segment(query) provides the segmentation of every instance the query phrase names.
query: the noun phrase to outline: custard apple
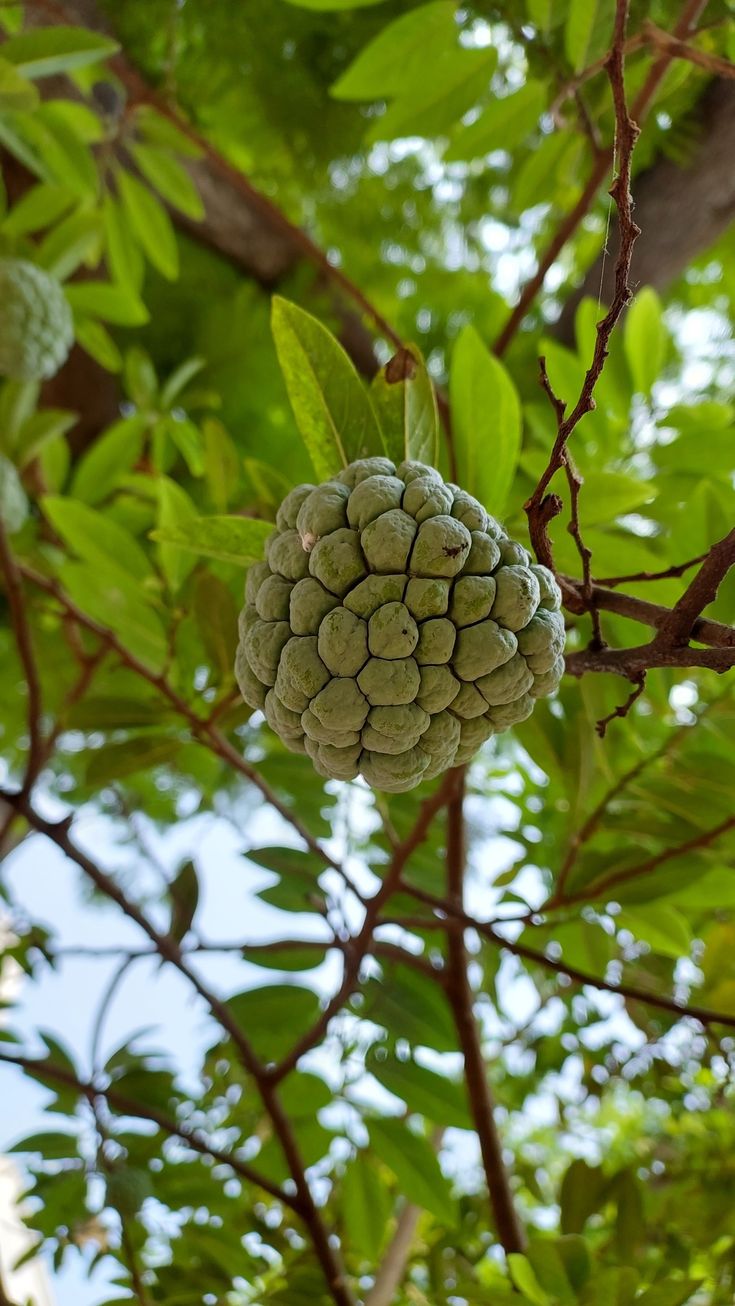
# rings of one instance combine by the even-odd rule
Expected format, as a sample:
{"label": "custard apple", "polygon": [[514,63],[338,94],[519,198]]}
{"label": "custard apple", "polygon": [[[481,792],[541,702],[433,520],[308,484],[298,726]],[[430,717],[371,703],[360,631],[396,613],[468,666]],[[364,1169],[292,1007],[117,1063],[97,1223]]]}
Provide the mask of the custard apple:
{"label": "custard apple", "polygon": [[18,381],[41,381],[52,377],[66,360],[74,340],[72,313],[59,281],[37,266],[25,260],[2,258],[0,262],[0,374]]}
{"label": "custard apple", "polygon": [[385,457],[373,457],[352,463],[326,484],[296,486],[281,503],[263,560],[248,570],[235,672],[248,705],[260,710],[289,749],[308,754],[320,775],[347,781],[361,775],[375,789],[399,793],[471,759],[484,740],[529,717],[537,697],[554,692],[563,671],[564,626],[559,588],[550,570],[533,564],[525,548],[508,538],[477,500],[424,464],[408,461],[397,467]]}

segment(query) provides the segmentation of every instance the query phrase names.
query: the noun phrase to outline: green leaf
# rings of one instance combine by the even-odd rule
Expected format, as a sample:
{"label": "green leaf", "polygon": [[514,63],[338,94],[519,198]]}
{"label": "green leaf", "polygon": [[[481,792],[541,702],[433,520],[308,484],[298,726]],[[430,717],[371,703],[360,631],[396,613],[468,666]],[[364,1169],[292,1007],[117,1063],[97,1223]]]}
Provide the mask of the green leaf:
{"label": "green leaf", "polygon": [[584,473],[584,480],[579,499],[581,523],[583,527],[612,522],[616,518],[638,509],[655,498],[658,489],[651,479],[641,480],[623,473],[590,471]]}
{"label": "green leaf", "polygon": [[11,1153],[40,1153],[44,1160],[62,1160],[76,1158],[78,1154],[78,1140],[75,1134],[48,1131],[26,1136],[7,1149]]}
{"label": "green leaf", "polygon": [[365,1151],[358,1151],[353,1160],[348,1164],[341,1182],[339,1205],[349,1246],[373,1263],[377,1261],[385,1241],[391,1213],[391,1202],[390,1195],[381,1179],[376,1164]]}
{"label": "green leaf", "polygon": [[162,624],[156,614],[140,595],[140,586],[122,578],[119,569],[87,563],[68,562],[59,567],[60,580],[70,597],[83,611],[119,637],[123,645],[155,671],[160,671],[165,663],[168,650],[167,640]]}
{"label": "green leaf", "polygon": [[448,1127],[470,1129],[474,1128],[463,1084],[455,1080],[424,1067],[413,1060],[401,1060],[388,1054],[384,1048],[372,1048],[366,1059],[366,1069],[390,1092],[404,1101],[409,1112],[417,1112],[433,1122]]}
{"label": "green leaf", "polygon": [[131,231],[127,217],[120,203],[110,195],[106,194],[103,201],[103,218],[106,260],[109,272],[114,280],[123,285],[131,287],[136,293],[140,292],[144,275],[144,260],[140,247]]}
{"label": "green leaf", "polygon": [[66,26],[47,26],[24,32],[10,38],[2,46],[3,58],[9,61],[27,77],[43,77],[73,71],[113,56],[120,48],[117,42],[85,28]]}
{"label": "green leaf", "polygon": [[470,124],[459,128],[453,135],[451,143],[444,156],[446,162],[469,161],[499,149],[509,151],[519,145],[537,124],[546,102],[546,89],[541,81],[529,80],[520,89],[501,99],[496,99],[482,110],[478,118]]}
{"label": "green leaf", "polygon": [[272,302],[272,330],[279,362],[298,427],[320,480],[327,480],[352,461],[383,452],[379,428],[369,397],[350,359],[333,335],[315,318],[291,302],[275,295]]}
{"label": "green leaf", "polygon": [[682,1306],[691,1299],[694,1294],[701,1285],[702,1280],[688,1280],[674,1281],[653,1286],[636,1298],[636,1306]]}
{"label": "green leaf", "polygon": [[525,1300],[532,1303],[536,1306],[552,1306],[552,1300],[542,1288],[527,1257],[518,1253],[510,1253],[507,1259],[512,1281]]}
{"label": "green leaf", "polygon": [[120,371],[122,367],[122,357],[117,346],[107,330],[101,323],[88,319],[77,318],[74,324],[77,343],[97,362],[108,371],[115,373]]}
{"label": "green leaf", "polygon": [[623,338],[624,348],[635,391],[649,398],[654,384],[662,372],[667,348],[667,333],[663,322],[661,301],[652,287],[643,287],[637,294],[624,319]]}
{"label": "green leaf", "polygon": [[73,195],[62,186],[42,182],[34,186],[23,195],[2,221],[2,229],[5,234],[14,236],[37,232],[53,225],[71,206],[74,201]]}
{"label": "green leaf", "polygon": [[253,965],[264,968],[290,972],[298,972],[310,970],[322,965],[326,957],[328,945],[325,944],[321,947],[293,944],[284,944],[283,946],[265,949],[257,946],[242,948],[242,958]]}
{"label": "green leaf", "polygon": [[[162,476],[157,481],[158,503],[157,531],[164,533],[171,531],[179,538],[188,534],[189,528],[199,520],[193,503],[186,491],[172,479]],[[188,556],[178,543],[170,544],[160,540],[158,547],[161,568],[171,590],[176,593],[196,565],[195,559]]]}
{"label": "green leaf", "polygon": [[312,990],[292,984],[283,984],[251,989],[230,998],[226,1005],[243,1032],[253,1044],[258,1055],[267,1062],[282,1060],[305,1031],[316,1021],[320,1008],[318,996]]}
{"label": "green leaf", "polygon": [[183,361],[169,376],[161,388],[160,399],[161,406],[166,409],[170,408],[181,395],[192,379],[200,373],[206,365],[205,359],[194,356]]}
{"label": "green leaf", "polygon": [[551,24],[553,0],[526,0],[526,6],[529,18],[540,31],[545,32],[549,30]]}
{"label": "green leaf", "polygon": [[590,1166],[585,1160],[579,1159],[572,1162],[567,1169],[562,1181],[560,1195],[561,1217],[561,1226],[563,1234],[578,1234],[582,1232],[588,1217],[596,1211],[601,1200],[605,1184],[605,1179],[600,1167]]}
{"label": "green leaf", "polygon": [[177,277],[179,269],[179,255],[176,235],[170,219],[164,207],[144,184],[123,169],[117,169],[115,174],[121,202],[134,232],[150,263],[167,279],[173,280]]}
{"label": "green leaf", "polygon": [[47,445],[63,435],[76,425],[77,415],[63,410],[47,408],[35,412],[24,422],[15,442],[14,453],[19,467],[23,469],[44,450]]}
{"label": "green leaf", "polygon": [[460,118],[483,96],[495,70],[498,58],[497,51],[491,47],[468,49],[463,47],[445,50],[429,76],[425,74],[415,85],[406,89],[391,105],[387,112],[375,121],[367,133],[367,139],[372,142],[390,140],[398,137],[420,135],[428,138],[449,132]]}
{"label": "green leaf", "polygon": [[412,1132],[404,1123],[395,1119],[373,1119],[368,1124],[371,1146],[380,1159],[394,1174],[401,1192],[407,1199],[429,1212],[444,1226],[455,1227],[457,1211],[448,1180],[443,1175],[436,1155],[429,1141]]}
{"label": "green leaf", "polygon": [[137,326],[146,323],[149,319],[148,311],[143,303],[130,287],[104,282],[86,281],[70,285],[66,290],[67,297],[73,312],[100,319],[105,322],[122,326]]}
{"label": "green leaf", "polygon": [[590,51],[598,17],[598,0],[570,0],[564,35],[564,46],[567,57],[574,71],[579,73],[590,61]]}
{"label": "green leaf", "polygon": [[627,908],[616,917],[616,927],[631,930],[635,937],[647,943],[655,953],[678,960],[689,955],[692,939],[690,927],[684,915],[673,906],[656,901],[649,907],[641,905],[631,909]]}
{"label": "green leaf", "polygon": [[107,743],[104,747],[88,752],[85,773],[87,783],[94,786],[101,786],[175,761],[181,746],[181,740],[171,736],[151,733],[116,743]]}
{"label": "green leaf", "polygon": [[98,260],[101,242],[101,229],[98,214],[80,211],[72,213],[58,225],[52,228],[37,250],[37,263],[60,280],[68,279],[83,263]]}
{"label": "green leaf", "polygon": [[431,978],[404,965],[382,961],[383,975],[381,979],[371,979],[363,986],[364,1002],[360,1008],[360,1016],[383,1026],[394,1038],[404,1038],[413,1044],[429,1047],[441,1052],[457,1051],[457,1037],[453,1020],[443,991]]}
{"label": "green leaf", "polygon": [[158,542],[171,545],[183,550],[229,562],[247,566],[263,557],[264,543],[273,530],[273,524],[256,519],[233,516],[214,516],[206,518],[200,517],[183,525],[171,525],[151,532],[151,538]]}
{"label": "green leaf", "polygon": [[534,1238],[528,1243],[527,1258],[535,1275],[543,1291],[549,1294],[556,1306],[572,1306],[577,1299],[567,1275],[563,1261],[556,1247],[549,1240]]}
{"label": "green leaf", "polygon": [[37,88],[23,76],[21,72],[10,62],[5,58],[0,58],[0,113],[6,109],[26,111],[34,109],[39,100]]}
{"label": "green leaf", "polygon": [[397,353],[380,371],[373,380],[371,391],[373,403],[383,434],[383,439],[387,455],[398,465],[405,457],[436,467],[438,456],[439,422],[435,390],[420,352],[415,345],[408,345]]}
{"label": "green leaf", "polygon": [[71,490],[73,496],[91,505],[95,505],[109,496],[119,485],[121,477],[137,463],[142,453],[147,421],[139,415],[133,415],[115,423],[91,445],[75,467]]}
{"label": "green leaf", "polygon": [[366,46],[331,88],[331,93],[335,98],[350,100],[368,100],[399,95],[416,79],[419,83],[425,78],[427,66],[435,59],[439,59],[447,48],[456,44],[455,7],[452,0],[434,0],[400,16],[390,23]]}
{"label": "green leaf", "polygon": [[193,860],[188,859],[183,862],[169,887],[169,894],[171,901],[171,917],[169,933],[179,944],[191,928],[199,901],[199,879]]}
{"label": "green leaf", "polygon": [[458,337],[452,357],[450,381],[450,395],[458,480],[463,488],[480,500],[494,516],[503,516],[517,467],[520,449],[521,413],[517,392],[503,365],[491,354],[473,327],[467,325]]}
{"label": "green leaf", "polygon": [[45,515],[69,548],[85,561],[122,571],[127,581],[145,582],[153,577],[153,570],[145,553],[134,537],[107,515],[79,502],[61,496],[44,496],[41,501]]}
{"label": "green leaf", "polygon": [[131,154],[144,177],[165,201],[194,221],[200,221],[205,215],[204,205],[193,181],[188,172],[168,150],[153,146],[132,143],[130,147]]}
{"label": "green leaf", "polygon": [[0,454],[0,519],[6,531],[12,535],[21,529],[28,515],[28,501],[17,471],[14,465],[5,457]]}
{"label": "green leaf", "polygon": [[227,585],[211,572],[202,570],[196,578],[193,600],[193,613],[211,669],[215,683],[229,683],[233,677],[233,658],[238,638],[238,610],[231,592]]}

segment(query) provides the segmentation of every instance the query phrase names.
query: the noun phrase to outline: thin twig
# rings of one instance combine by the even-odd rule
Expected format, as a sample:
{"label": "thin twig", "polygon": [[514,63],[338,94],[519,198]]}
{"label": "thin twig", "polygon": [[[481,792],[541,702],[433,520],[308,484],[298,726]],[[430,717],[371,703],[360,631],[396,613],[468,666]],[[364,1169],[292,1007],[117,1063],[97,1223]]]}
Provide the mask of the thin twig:
{"label": "thin twig", "polygon": [[595,729],[600,738],[605,738],[609,726],[613,720],[626,718],[636,702],[644,692],[646,683],[646,671],[641,671],[635,679],[634,686],[623,703],[618,705],[602,718],[595,723]]}
{"label": "thin twig", "polygon": [[[530,307],[544,283],[548,272],[589,211],[613,163],[613,148],[608,148],[598,155],[589,178],[575,206],[562,223],[539,260],[537,270],[524,286],[518,301],[494,346],[496,354],[503,355],[521,326]],[[640,123],[653,99],[673,56],[670,51],[664,51],[654,63],[632,107],[632,117]],[[687,0],[673,34],[678,39],[684,39],[691,35],[707,0]],[[626,41],[617,45],[621,61],[626,53]],[[603,62],[603,67],[608,68],[608,57]]]}
{"label": "thin twig", "polygon": [[509,939],[497,932],[492,924],[480,921],[450,903],[404,881],[404,890],[440,914],[439,919],[451,916],[462,922],[465,927],[476,931],[479,935],[515,956],[531,961],[560,976],[566,976],[575,983],[604,991],[676,1014],[680,1018],[696,1019],[705,1025],[720,1024],[729,1028],[735,1028],[735,1015],[692,1004],[684,1004],[671,997],[654,993],[623,982],[617,983],[603,979],[566,963],[563,959],[556,960],[520,942]]}
{"label": "thin twig", "polygon": [[692,636],[695,623],[700,614],[716,597],[719,586],[729,570],[735,565],[735,527],[728,534],[710,548],[699,569],[672,610],[666,621],[661,625],[656,642],[665,645],[681,646],[686,644]]}
{"label": "thin twig", "polygon": [[604,587],[615,587],[622,584],[642,582],[650,582],[681,577],[688,570],[702,562],[707,556],[706,551],[683,563],[677,564],[656,572],[644,571],[609,577],[595,577],[595,584]]}
{"label": "thin twig", "polygon": [[102,1086],[96,1082],[79,1079],[65,1067],[44,1059],[28,1057],[1,1049],[0,1063],[14,1065],[32,1075],[37,1075],[74,1089],[91,1103],[97,1098],[101,1098],[123,1115],[151,1121],[169,1137],[177,1138],[199,1154],[229,1167],[245,1181],[255,1185],[285,1206],[298,1213],[299,1207],[295,1198],[258,1172],[256,1168],[241,1160],[232,1153],[213,1144],[200,1129],[194,1129],[150,1105],[128,1097],[111,1085]]}
{"label": "thin twig", "polygon": [[479,1141],[486,1180],[499,1241],[507,1254],[522,1252],[526,1244],[525,1235],[517,1213],[503,1156],[502,1145],[495,1120],[495,1109],[481,1047],[479,1032],[473,1009],[473,998],[468,976],[468,959],[464,939],[463,909],[465,862],[464,815],[463,809],[465,770],[461,767],[453,774],[455,784],[449,800],[447,818],[447,899],[454,909],[446,924],[448,958],[446,992],[453,1015],[463,1057],[468,1098]]}

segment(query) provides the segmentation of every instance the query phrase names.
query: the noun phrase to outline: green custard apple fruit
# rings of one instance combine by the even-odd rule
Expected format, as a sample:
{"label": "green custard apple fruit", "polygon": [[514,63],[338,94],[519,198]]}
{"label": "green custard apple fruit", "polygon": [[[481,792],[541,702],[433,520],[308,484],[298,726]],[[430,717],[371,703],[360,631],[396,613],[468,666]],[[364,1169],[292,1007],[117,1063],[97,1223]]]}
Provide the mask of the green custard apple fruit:
{"label": "green custard apple fruit", "polygon": [[564,626],[559,588],[550,570],[533,564],[526,550],[507,536],[476,499],[443,479],[435,469],[409,460],[397,467],[386,458],[374,457],[353,463],[324,485],[297,485],[281,503],[264,560],[248,570],[235,672],[246,703],[261,711],[290,750],[308,753],[320,775],[347,781],[360,775],[375,789],[399,793],[471,759],[484,740],[529,717],[537,698],[555,691],[563,671]]}
{"label": "green custard apple fruit", "polygon": [[42,269],[25,260],[2,258],[0,262],[0,375],[19,381],[44,381],[55,375],[68,356],[74,341],[72,313],[60,282]]}

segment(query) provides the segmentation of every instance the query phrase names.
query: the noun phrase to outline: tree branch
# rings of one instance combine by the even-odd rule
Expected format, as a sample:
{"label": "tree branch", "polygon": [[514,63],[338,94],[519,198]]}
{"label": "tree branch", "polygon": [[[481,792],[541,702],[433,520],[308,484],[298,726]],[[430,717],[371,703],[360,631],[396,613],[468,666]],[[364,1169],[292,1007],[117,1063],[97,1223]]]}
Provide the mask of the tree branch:
{"label": "tree branch", "polygon": [[234,1154],[211,1143],[200,1129],[193,1129],[156,1108],[142,1103],[119,1092],[112,1086],[102,1087],[96,1082],[79,1079],[65,1068],[42,1058],[32,1058],[2,1050],[0,1052],[0,1063],[16,1066],[30,1074],[76,1089],[80,1096],[91,1102],[100,1097],[123,1115],[150,1121],[171,1138],[177,1138],[199,1154],[231,1168],[240,1178],[258,1187],[285,1206],[298,1213],[298,1203],[293,1197]]}
{"label": "tree branch", "polygon": [[[527,312],[544,283],[547,273],[588,212],[613,163],[614,151],[609,147],[598,155],[589,178],[577,203],[562,223],[539,260],[537,270],[523,288],[519,300],[495,344],[494,350],[500,357],[506,351],[525,318]],[[632,117],[639,122],[643,120],[673,56],[666,50],[654,63],[632,107]],[[687,0],[673,33],[677,39],[684,40],[691,35],[708,0]],[[625,42],[616,41],[618,58],[622,67],[625,54]],[[605,66],[610,67],[606,59]]]}
{"label": "tree branch", "polygon": [[450,903],[404,881],[405,891],[437,912],[441,924],[445,927],[445,918],[452,917],[499,947],[520,958],[531,961],[549,971],[569,978],[572,982],[604,991],[673,1013],[682,1018],[696,1019],[705,1025],[720,1024],[729,1028],[735,1028],[735,1015],[721,1012],[702,1006],[678,1002],[675,998],[650,992],[637,986],[609,981],[569,965],[563,960],[555,960],[522,943],[508,939],[497,931],[492,924],[480,921]]}
{"label": "tree branch", "polygon": [[322,1041],[333,1018],[345,1005],[357,984],[361,965],[373,945],[373,934],[378,924],[382,908],[399,886],[403,871],[410,856],[426,837],[435,815],[445,804],[453,782],[452,772],[448,772],[441,784],[422,804],[418,818],[411,832],[395,849],[381,885],[372,898],[367,900],[362,924],[356,935],[344,944],[345,961],[342,979],[339,987],[311,1028],[306,1031],[282,1061],[266,1071],[271,1083],[276,1084],[294,1069],[305,1054]]}
{"label": "tree branch", "polygon": [[712,546],[695,575],[665,621],[661,625],[655,642],[663,647],[668,646],[678,647],[686,644],[691,638],[695,622],[704,608],[716,598],[719,586],[727,573],[735,564],[735,527],[725,537]]}
{"label": "tree branch", "polygon": [[449,800],[447,819],[447,898],[455,911],[447,921],[446,931],[448,954],[446,992],[453,1014],[464,1062],[468,1097],[479,1140],[486,1180],[499,1240],[506,1253],[522,1252],[526,1244],[525,1235],[516,1210],[502,1151],[502,1145],[495,1122],[494,1105],[481,1048],[479,1032],[473,1009],[473,997],[467,973],[468,961],[464,939],[463,906],[463,889],[465,869],[464,823],[463,809],[465,769],[460,767],[452,773],[454,784]]}
{"label": "tree branch", "polygon": [[173,966],[189,981],[232,1042],[245,1069],[252,1077],[271,1121],[295,1185],[301,1216],[307,1228],[326,1281],[336,1306],[354,1306],[354,1299],[347,1285],[343,1270],[306,1179],[305,1167],[291,1123],[282,1106],[275,1087],[247,1037],[233,1016],[227,1003],[210,990],[191,967],[175,940],[158,932],[141,910],[110,877],[70,839],[68,820],[53,823],[40,816],[26,796],[2,791],[0,796],[22,814],[37,832],[45,835],[80,868],[102,893],[117,905],[149,938],[162,958]]}

